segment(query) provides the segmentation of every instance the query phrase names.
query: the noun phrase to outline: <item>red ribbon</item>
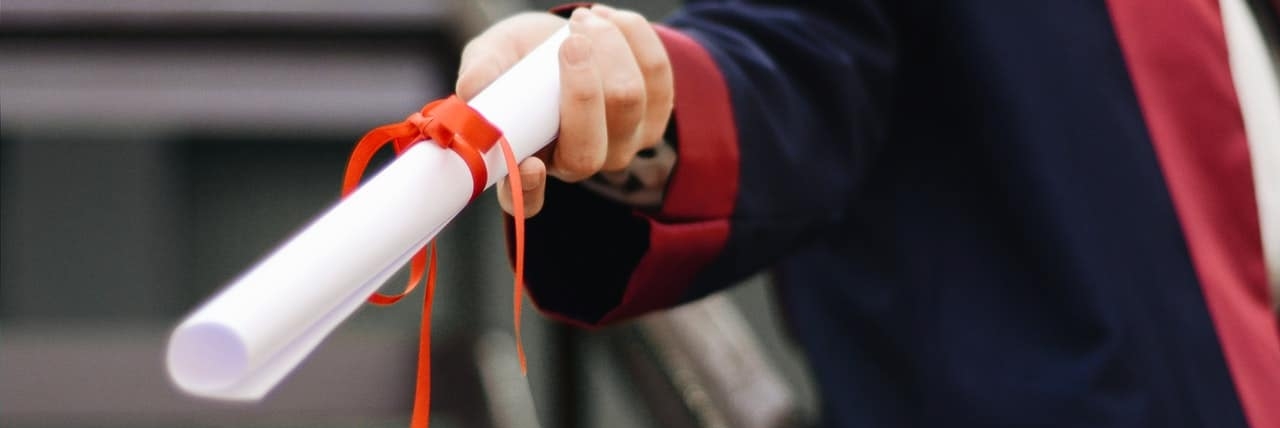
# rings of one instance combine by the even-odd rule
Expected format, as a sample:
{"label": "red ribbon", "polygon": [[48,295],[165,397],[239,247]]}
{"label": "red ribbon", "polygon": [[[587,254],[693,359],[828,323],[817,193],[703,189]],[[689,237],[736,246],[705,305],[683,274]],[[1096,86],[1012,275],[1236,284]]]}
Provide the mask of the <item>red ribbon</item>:
{"label": "red ribbon", "polygon": [[[522,303],[524,259],[523,255],[524,237],[522,186],[517,162],[509,144],[500,131],[456,95],[431,102],[402,122],[377,127],[365,135],[354,148],[347,165],[342,192],[344,198],[356,189],[371,157],[387,144],[392,143],[397,156],[413,145],[428,139],[458,154],[468,166],[473,180],[472,201],[486,188],[488,177],[483,154],[496,145],[501,148],[509,173],[507,177],[512,193],[515,222],[515,254],[513,304],[514,331],[522,374],[528,370],[522,345],[520,324]],[[430,316],[436,279],[437,245],[433,240],[415,253],[410,262],[410,277],[403,291],[395,295],[373,294],[367,299],[370,303],[382,306],[394,304],[414,290],[425,274],[426,286],[420,330],[417,379],[411,428],[424,428],[428,426],[430,402]]]}

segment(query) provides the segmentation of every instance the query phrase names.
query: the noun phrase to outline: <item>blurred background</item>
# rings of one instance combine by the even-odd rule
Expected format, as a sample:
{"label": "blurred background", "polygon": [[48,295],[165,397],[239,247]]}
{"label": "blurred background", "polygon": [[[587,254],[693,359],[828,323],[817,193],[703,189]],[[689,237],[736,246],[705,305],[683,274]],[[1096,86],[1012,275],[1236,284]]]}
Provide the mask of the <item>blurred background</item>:
{"label": "blurred background", "polygon": [[[545,9],[555,2],[416,0],[341,1],[337,0],[4,0],[0,2],[0,425],[7,427],[293,427],[406,426],[412,401],[419,299],[389,308],[364,308],[334,333],[306,363],[260,404],[212,403],[184,396],[168,383],[163,366],[165,337],[182,316],[336,200],[348,150],[367,128],[397,120],[450,90],[463,43],[495,20],[524,9]],[[530,361],[527,380],[519,375],[510,330],[510,278],[496,204],[491,196],[480,198],[442,234],[442,268],[434,315],[433,427],[804,427],[817,407],[808,373],[772,307],[767,275],[752,280],[727,294],[621,326],[587,333],[526,313],[524,328]],[[618,1],[657,21],[678,6],[675,1]]]}

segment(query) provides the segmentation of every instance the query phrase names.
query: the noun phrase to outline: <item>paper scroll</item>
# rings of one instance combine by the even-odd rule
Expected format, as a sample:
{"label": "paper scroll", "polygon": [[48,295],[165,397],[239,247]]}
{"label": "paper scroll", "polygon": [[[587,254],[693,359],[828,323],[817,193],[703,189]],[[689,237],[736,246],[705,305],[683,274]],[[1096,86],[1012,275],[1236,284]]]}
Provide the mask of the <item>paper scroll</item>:
{"label": "paper scroll", "polygon": [[[388,278],[465,207],[472,193],[471,171],[456,154],[433,144],[417,144],[259,263],[197,309],[176,327],[170,338],[166,359],[169,375],[178,388],[196,396],[232,400],[254,400],[262,398],[318,346],[322,340],[357,309]],[[559,111],[558,49],[569,33],[564,27],[468,103],[503,132],[519,160],[527,158],[553,140],[558,129]],[[504,177],[507,169],[497,146],[485,154],[489,187]]]}

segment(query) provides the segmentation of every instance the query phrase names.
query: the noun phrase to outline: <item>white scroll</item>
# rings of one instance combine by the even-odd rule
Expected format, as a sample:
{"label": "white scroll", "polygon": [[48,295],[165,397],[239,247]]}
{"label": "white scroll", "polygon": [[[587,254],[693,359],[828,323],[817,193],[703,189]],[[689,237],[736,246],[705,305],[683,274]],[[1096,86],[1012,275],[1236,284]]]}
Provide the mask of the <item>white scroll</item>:
{"label": "white scroll", "polygon": [[[199,307],[176,327],[169,340],[166,363],[171,380],[183,391],[201,397],[234,400],[259,400],[285,377],[423,245],[431,239],[468,204],[473,188],[470,170],[457,154],[433,144],[417,144],[227,287]],[[527,158],[553,140],[558,129],[559,111],[558,48],[568,35],[568,28],[562,28],[468,103],[503,132],[519,160]],[[485,154],[489,187],[505,176],[507,171],[500,148],[495,147]]]}

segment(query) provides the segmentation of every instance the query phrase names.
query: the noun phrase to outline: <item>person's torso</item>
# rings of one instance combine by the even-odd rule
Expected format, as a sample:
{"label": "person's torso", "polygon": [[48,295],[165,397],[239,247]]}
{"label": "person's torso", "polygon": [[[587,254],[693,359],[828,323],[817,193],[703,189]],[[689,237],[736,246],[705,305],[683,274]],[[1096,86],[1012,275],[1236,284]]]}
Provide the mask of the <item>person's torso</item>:
{"label": "person's torso", "polygon": [[851,207],[845,226],[778,267],[779,292],[796,336],[804,344],[820,378],[826,419],[847,426],[1245,426],[1246,420],[1168,183],[1106,2],[1020,2],[902,12],[903,54],[890,140]]}

